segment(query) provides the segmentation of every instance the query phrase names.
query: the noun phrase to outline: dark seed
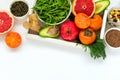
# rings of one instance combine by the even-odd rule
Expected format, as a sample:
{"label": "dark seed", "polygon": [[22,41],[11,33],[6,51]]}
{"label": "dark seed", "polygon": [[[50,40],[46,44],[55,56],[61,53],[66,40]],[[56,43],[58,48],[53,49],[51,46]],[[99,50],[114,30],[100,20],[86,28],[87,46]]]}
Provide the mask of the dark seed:
{"label": "dark seed", "polygon": [[28,12],[28,6],[25,2],[21,1],[16,1],[18,2],[14,2],[12,5],[10,9],[13,15],[18,17],[23,16]]}

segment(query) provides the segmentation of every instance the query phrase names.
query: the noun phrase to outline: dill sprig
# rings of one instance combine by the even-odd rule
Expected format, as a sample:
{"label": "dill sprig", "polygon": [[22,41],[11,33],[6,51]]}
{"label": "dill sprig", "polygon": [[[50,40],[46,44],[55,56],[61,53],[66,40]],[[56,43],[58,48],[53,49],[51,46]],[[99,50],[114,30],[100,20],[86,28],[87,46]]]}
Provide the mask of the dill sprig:
{"label": "dill sprig", "polygon": [[98,37],[97,37],[95,42],[93,44],[86,46],[90,49],[90,53],[91,57],[93,57],[95,59],[101,57],[104,59],[106,58],[105,47],[103,40]]}
{"label": "dill sprig", "polygon": [[[84,48],[85,53],[88,49],[90,50],[90,54],[92,58],[96,59],[102,57],[104,60],[106,57],[105,47],[106,47],[103,41],[104,40],[99,38],[101,37],[97,36],[96,40],[93,44],[87,45],[82,44],[83,50]],[[76,45],[78,45],[82,43],[78,42],[78,40],[77,39]]]}

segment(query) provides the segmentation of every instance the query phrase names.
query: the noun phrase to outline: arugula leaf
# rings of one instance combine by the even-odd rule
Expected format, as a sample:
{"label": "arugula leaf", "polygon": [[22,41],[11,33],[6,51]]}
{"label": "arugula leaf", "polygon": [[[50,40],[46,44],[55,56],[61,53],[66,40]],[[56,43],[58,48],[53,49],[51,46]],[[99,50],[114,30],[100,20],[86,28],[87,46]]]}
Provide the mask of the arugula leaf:
{"label": "arugula leaf", "polygon": [[40,19],[41,18],[44,22],[53,24],[56,23],[60,22],[67,17],[68,14],[70,9],[70,0],[37,0],[35,6],[33,7],[33,11],[34,9],[37,13]]}

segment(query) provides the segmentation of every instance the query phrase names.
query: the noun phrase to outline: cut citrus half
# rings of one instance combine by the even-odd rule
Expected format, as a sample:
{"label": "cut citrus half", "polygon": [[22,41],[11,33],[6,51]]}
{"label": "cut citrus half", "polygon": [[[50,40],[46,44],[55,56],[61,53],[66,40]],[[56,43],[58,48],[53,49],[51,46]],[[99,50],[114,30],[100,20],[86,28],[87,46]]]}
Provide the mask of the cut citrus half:
{"label": "cut citrus half", "polygon": [[88,15],[90,17],[94,14],[95,8],[95,2],[92,0],[74,0],[72,6],[72,13],[75,15],[79,13],[84,13]]}
{"label": "cut citrus half", "polygon": [[9,12],[4,10],[0,10],[0,34],[4,34],[8,32],[12,29],[14,24],[14,20],[13,15]]}

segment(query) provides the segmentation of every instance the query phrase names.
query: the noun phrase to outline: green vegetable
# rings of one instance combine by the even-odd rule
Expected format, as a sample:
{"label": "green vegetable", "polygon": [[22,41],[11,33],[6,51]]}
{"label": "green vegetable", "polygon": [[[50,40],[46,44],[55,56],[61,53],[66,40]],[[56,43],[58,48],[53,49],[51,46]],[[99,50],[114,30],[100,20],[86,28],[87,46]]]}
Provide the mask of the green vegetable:
{"label": "green vegetable", "polygon": [[55,24],[62,21],[62,20],[66,18],[69,12],[70,8],[70,0],[37,0],[37,1],[34,7],[33,8],[37,13],[39,17],[40,18],[46,23]]}
{"label": "green vegetable", "polygon": [[39,31],[39,35],[43,37],[48,37],[53,38],[58,37],[60,32],[59,31],[59,27],[57,26],[49,26],[45,27]]}
{"label": "green vegetable", "polygon": [[88,45],[88,47],[90,50],[91,57],[93,57],[95,59],[101,57],[104,59],[106,58],[105,47],[103,40],[98,37],[97,37],[96,41],[94,41],[96,42],[90,45]]}
{"label": "green vegetable", "polygon": [[98,14],[102,12],[110,5],[110,1],[108,0],[101,0],[96,2],[95,3],[95,8],[96,6],[95,13],[96,14]]}
{"label": "green vegetable", "polygon": [[104,42],[103,44],[103,40],[98,38],[95,43],[88,46],[90,50],[91,57],[93,57],[95,59],[101,57],[104,59],[106,58],[105,47]]}
{"label": "green vegetable", "polygon": [[[101,39],[97,36],[97,38],[95,42],[93,44],[89,45],[82,45],[83,48],[86,52],[88,48],[90,51],[90,53],[91,57],[95,59],[98,58],[102,57],[104,60],[106,58],[105,47],[103,40]],[[77,43],[77,44],[78,45],[80,42]]]}

